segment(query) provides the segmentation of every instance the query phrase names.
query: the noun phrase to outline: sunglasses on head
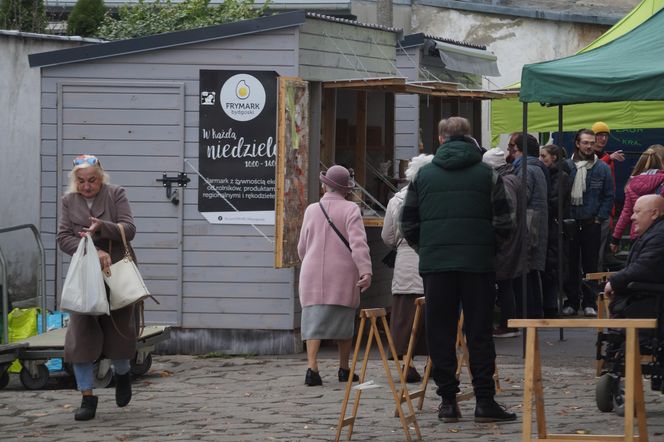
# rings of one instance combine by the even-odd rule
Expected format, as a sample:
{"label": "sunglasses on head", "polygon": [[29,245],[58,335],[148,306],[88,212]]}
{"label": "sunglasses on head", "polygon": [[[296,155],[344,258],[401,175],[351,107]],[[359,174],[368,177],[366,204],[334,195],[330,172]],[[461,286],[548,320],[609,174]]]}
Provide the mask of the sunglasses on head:
{"label": "sunglasses on head", "polygon": [[94,165],[99,164],[99,161],[97,157],[90,155],[81,155],[75,158],[74,157],[73,164],[75,166],[79,166],[85,164]]}

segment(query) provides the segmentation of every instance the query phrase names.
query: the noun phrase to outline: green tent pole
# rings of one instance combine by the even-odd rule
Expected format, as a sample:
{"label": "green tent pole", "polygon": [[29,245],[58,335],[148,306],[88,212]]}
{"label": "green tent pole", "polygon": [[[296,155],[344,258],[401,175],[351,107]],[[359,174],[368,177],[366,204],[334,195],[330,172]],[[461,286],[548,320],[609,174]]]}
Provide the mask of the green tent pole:
{"label": "green tent pole", "polygon": [[[558,192],[557,223],[557,236],[558,250],[557,257],[558,261],[557,270],[558,292],[558,312],[562,312],[563,294],[563,221],[564,217],[563,210],[563,197],[564,189],[562,176],[564,160],[559,154],[557,160],[558,166],[558,189],[555,190]],[[558,105],[558,126],[559,142],[562,154],[564,147],[562,146],[563,134],[563,105]],[[564,328],[559,328],[559,340],[564,341]]]}

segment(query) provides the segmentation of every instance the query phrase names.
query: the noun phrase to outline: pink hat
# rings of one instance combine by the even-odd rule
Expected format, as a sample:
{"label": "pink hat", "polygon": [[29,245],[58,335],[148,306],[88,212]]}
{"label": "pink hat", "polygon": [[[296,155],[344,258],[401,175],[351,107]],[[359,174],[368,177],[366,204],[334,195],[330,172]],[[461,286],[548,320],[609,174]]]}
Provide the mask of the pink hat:
{"label": "pink hat", "polygon": [[354,187],[354,181],[351,179],[349,171],[345,167],[338,165],[333,165],[326,171],[320,172],[320,181],[329,186],[337,190],[344,191],[351,191]]}

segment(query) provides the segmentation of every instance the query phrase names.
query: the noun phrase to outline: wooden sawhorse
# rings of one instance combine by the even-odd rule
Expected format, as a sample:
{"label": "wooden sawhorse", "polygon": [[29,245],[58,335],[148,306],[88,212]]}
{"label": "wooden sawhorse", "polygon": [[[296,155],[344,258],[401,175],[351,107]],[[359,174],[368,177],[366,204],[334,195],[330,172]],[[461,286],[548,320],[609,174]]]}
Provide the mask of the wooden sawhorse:
{"label": "wooden sawhorse", "polygon": [[[396,406],[398,415],[407,441],[412,441],[408,425],[413,427],[417,440],[421,440],[421,435],[410,396],[407,390],[404,371],[402,371],[386,318],[386,312],[384,308],[362,309],[360,315],[361,320],[350,370],[350,375],[346,387],[336,434],[335,441],[339,441],[343,427],[349,426],[348,435],[348,441],[352,436],[353,428],[357,415],[362,389],[356,389],[354,403],[351,416],[346,418],[346,411],[352,387],[352,375],[355,371],[365,326],[366,320],[370,319],[370,329],[359,377],[359,384],[364,383],[367,365],[373,340],[375,339],[385,370],[387,381],[391,389]],[[396,368],[400,380],[401,388],[407,404],[409,415],[405,414],[401,406],[400,396],[395,385],[377,325],[378,318],[380,318]]]}
{"label": "wooden sawhorse", "polygon": [[[407,351],[403,361],[403,374],[405,376],[411,361],[418,336],[417,337],[423,309],[426,304],[425,297],[420,297],[415,300],[416,308]],[[457,366],[456,373],[457,379],[461,377],[462,368],[466,366],[469,376],[470,381],[472,382],[472,374],[469,367],[469,355],[465,336],[463,333],[463,311],[460,316],[457,328],[456,349],[461,352],[457,357]],[[412,399],[418,398],[418,402],[417,406],[418,410],[422,410],[424,400],[432,366],[430,357],[427,357],[424,375],[419,388],[409,393],[409,398]],[[457,393],[457,401],[462,401],[467,400],[474,396],[474,392]],[[495,366],[494,378],[497,394],[502,391],[500,385],[497,366]],[[405,401],[405,394],[402,390],[400,398],[402,403]]]}
{"label": "wooden sawhorse", "polygon": [[[522,442],[549,440],[583,442],[630,441],[648,442],[648,438],[641,368],[641,361],[637,328],[656,328],[656,319],[513,319],[508,321],[508,328],[526,328],[526,340],[524,397]],[[546,428],[540,354],[537,332],[538,328],[624,328],[626,332],[624,414],[624,435],[548,434]],[[532,439],[532,408],[533,396],[535,401],[535,409],[537,429],[537,437]],[[635,410],[638,427],[638,435],[634,435],[634,418]]]}

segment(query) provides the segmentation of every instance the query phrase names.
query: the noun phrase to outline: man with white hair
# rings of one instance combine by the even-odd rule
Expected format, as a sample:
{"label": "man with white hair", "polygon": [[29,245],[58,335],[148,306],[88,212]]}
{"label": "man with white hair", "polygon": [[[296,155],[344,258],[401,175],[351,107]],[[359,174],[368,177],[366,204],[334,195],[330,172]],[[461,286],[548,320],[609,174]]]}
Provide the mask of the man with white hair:
{"label": "man with white hair", "polygon": [[[606,285],[604,292],[607,297],[612,299],[614,295],[628,297],[627,287],[630,282],[655,283],[664,283],[664,240],[664,197],[657,194],[648,194],[637,199],[631,219],[638,239],[634,242],[629,253],[625,268],[612,275]],[[618,300],[617,299],[610,305],[615,306]]]}

